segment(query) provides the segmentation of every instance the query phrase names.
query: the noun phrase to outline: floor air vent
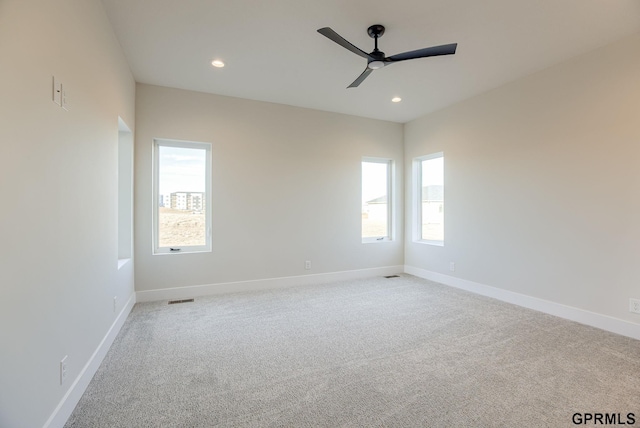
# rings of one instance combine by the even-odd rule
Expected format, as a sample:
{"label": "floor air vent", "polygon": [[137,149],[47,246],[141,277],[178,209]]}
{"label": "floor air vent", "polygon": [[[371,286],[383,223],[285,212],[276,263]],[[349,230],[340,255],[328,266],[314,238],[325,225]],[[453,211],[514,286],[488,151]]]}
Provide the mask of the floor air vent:
{"label": "floor air vent", "polygon": [[386,278],[397,278],[400,276],[398,275],[391,275],[387,276],[383,276]]}
{"label": "floor air vent", "polygon": [[168,304],[174,304],[183,303],[194,302],[194,300],[192,297],[191,299],[173,300],[168,301]]}

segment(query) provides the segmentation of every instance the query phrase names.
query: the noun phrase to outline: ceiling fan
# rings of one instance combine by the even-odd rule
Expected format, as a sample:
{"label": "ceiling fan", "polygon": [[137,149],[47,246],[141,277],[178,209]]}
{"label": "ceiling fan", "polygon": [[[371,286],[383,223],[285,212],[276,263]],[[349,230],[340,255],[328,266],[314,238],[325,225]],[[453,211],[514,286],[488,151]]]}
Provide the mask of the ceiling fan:
{"label": "ceiling fan", "polygon": [[316,30],[321,34],[354,53],[367,59],[367,66],[364,71],[348,88],[358,87],[368,76],[372,71],[393,63],[406,60],[436,56],[456,54],[457,43],[450,44],[431,47],[406,52],[386,57],[384,53],[378,49],[378,38],[384,34],[385,28],[383,25],[377,24],[369,27],[368,32],[369,36],[375,40],[374,50],[370,53],[366,53],[349,42],[329,27],[326,27]]}

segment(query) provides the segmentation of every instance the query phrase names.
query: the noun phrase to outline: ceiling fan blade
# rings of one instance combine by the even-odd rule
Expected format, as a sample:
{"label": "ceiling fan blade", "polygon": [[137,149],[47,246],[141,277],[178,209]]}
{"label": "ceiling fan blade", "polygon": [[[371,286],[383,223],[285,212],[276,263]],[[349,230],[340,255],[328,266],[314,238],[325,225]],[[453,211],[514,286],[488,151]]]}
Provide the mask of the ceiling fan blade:
{"label": "ceiling fan blade", "polygon": [[355,46],[349,42],[329,27],[325,27],[317,30],[318,32],[338,44],[354,53],[367,59],[370,59],[370,55]]}
{"label": "ceiling fan blade", "polygon": [[358,87],[368,76],[368,75],[374,70],[367,67],[363,73],[352,83],[347,87],[349,88]]}
{"label": "ceiling fan blade", "polygon": [[457,46],[457,42],[452,44],[443,45],[420,49],[412,51],[402,53],[385,58],[385,61],[394,62],[413,59],[436,56],[447,55],[455,54]]}

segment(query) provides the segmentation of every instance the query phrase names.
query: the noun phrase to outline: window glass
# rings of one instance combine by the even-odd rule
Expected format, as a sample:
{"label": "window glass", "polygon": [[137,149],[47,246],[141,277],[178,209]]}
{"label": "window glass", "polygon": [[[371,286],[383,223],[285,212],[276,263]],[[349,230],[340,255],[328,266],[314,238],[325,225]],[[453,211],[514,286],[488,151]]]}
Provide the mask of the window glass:
{"label": "window glass", "polygon": [[210,145],[206,143],[190,143],[156,140],[156,210],[156,253],[200,251],[210,249],[209,201]]}
{"label": "window glass", "polygon": [[418,207],[419,213],[419,227],[420,231],[419,236],[419,240],[440,242],[444,242],[444,158],[442,154],[431,157],[422,158],[418,159],[419,165],[418,183],[419,201]]}
{"label": "window glass", "polygon": [[390,235],[390,187],[390,160],[366,160],[362,162],[362,236],[363,240],[378,241],[389,239]]}

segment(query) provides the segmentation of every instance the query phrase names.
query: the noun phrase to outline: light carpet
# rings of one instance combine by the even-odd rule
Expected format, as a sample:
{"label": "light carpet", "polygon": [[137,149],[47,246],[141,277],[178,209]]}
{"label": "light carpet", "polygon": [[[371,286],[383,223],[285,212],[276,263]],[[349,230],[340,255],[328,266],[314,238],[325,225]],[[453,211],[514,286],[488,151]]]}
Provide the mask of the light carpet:
{"label": "light carpet", "polygon": [[168,305],[166,301],[137,304],[65,427],[520,427],[572,427],[575,413],[620,413],[623,422],[631,412],[640,426],[640,341],[635,340],[403,274],[397,279],[376,278],[258,292],[250,292],[198,298],[193,303]]}

